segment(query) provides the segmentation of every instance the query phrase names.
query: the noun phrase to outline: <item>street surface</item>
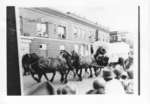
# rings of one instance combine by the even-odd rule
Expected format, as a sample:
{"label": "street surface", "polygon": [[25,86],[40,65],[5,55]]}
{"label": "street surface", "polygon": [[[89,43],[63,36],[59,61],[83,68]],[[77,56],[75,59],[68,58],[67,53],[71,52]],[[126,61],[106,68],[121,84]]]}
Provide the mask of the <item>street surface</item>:
{"label": "street surface", "polygon": [[[76,94],[85,94],[88,90],[92,89],[92,84],[94,80],[100,78],[100,76],[96,77],[95,76],[92,78],[88,78],[88,76],[89,74],[84,72],[83,70],[83,79],[82,81],[78,81],[78,77],[74,78],[73,77],[72,78],[73,74],[71,71],[68,76],[68,81],[67,85],[69,85],[70,86],[74,89],[76,90]],[[23,76],[23,91],[24,95],[27,95],[31,91],[35,89],[45,83],[46,81],[45,77],[43,76],[41,81],[42,82],[38,83],[34,80],[33,79],[31,76],[32,75],[27,75],[29,76]],[[60,74],[58,73],[56,73],[56,75],[54,79],[53,83],[52,83],[56,91],[57,89],[57,88],[61,87],[65,85],[67,84],[65,84],[61,83],[60,80]],[[43,87],[42,90],[41,89],[40,94],[45,95],[46,95],[47,92],[46,91]],[[49,73],[46,75],[50,78],[48,79],[51,79],[52,74],[50,73]]]}

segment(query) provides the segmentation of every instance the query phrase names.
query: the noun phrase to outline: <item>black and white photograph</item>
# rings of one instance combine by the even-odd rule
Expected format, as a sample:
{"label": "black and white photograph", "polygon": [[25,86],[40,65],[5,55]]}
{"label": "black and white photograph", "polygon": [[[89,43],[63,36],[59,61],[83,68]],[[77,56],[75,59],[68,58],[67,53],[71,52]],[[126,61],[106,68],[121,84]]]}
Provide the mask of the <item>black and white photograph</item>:
{"label": "black and white photograph", "polygon": [[21,85],[21,95],[62,95],[71,94],[75,95],[94,94],[117,95],[132,94],[137,94],[138,82],[135,78],[135,72],[137,75],[138,71],[135,62],[135,49],[136,45],[134,44],[137,39],[138,34],[137,29],[138,21],[136,21],[138,18],[138,6],[130,8],[130,11],[124,6],[118,8],[104,5],[102,6],[95,5],[95,7],[89,4],[82,8],[78,7],[66,7],[62,6],[50,7],[15,7],[16,12],[17,34],[18,46],[19,62],[19,66]]}
{"label": "black and white photograph", "polygon": [[31,103],[41,104],[42,103],[51,103],[58,104],[56,103],[74,104],[83,103],[87,104],[102,103],[117,103],[121,104],[138,103],[148,104],[149,100],[148,99],[150,88],[148,81],[149,71],[149,54],[148,17],[148,0],[79,0],[40,0],[36,1],[32,0],[6,0],[0,4],[1,15],[0,18],[1,25],[0,26],[0,42],[1,47],[0,56],[0,62],[2,66],[0,72],[0,103],[5,104],[11,102],[11,104],[20,104],[20,102],[24,104]]}

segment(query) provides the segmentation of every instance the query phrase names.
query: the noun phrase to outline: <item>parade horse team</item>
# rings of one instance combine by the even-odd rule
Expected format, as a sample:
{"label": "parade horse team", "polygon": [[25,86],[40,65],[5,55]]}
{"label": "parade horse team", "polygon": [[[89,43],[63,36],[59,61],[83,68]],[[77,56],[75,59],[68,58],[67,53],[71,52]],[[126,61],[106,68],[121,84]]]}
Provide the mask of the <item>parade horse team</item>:
{"label": "parade horse team", "polygon": [[[77,76],[80,81],[84,78],[82,78],[82,73],[84,69],[86,73],[89,69],[90,74],[89,77],[93,77],[92,69],[94,72],[95,76],[98,76],[98,72],[99,72],[105,67],[110,66],[108,67],[113,67],[117,65],[117,64],[121,65],[124,69],[125,70],[131,63],[129,59],[124,60],[124,59],[120,57],[118,60],[118,62],[110,63],[109,62],[109,58],[110,57],[106,56],[106,51],[103,47],[99,47],[95,53],[93,55],[84,57],[79,55],[78,53],[73,50],[73,51],[69,53],[68,51],[64,50],[60,50],[59,55],[56,57],[49,57],[47,58],[39,56],[36,53],[24,54],[22,58],[22,64],[24,71],[23,75],[31,74],[32,77],[35,81],[40,82],[43,74],[47,81],[48,80],[47,73],[51,73],[53,74],[51,79],[50,80],[52,83],[55,77],[57,71],[58,72],[59,72],[61,76],[60,81],[63,83],[67,83],[68,81],[67,79],[69,72],[73,71],[74,75],[75,78]],[[38,76],[35,76],[36,75]]]}

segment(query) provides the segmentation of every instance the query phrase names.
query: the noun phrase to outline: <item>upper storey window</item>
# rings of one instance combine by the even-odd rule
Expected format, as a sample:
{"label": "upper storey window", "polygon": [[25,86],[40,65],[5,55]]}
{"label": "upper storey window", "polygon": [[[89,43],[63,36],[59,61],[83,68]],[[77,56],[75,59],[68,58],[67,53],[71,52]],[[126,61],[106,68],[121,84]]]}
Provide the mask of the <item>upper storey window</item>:
{"label": "upper storey window", "polygon": [[47,24],[45,23],[37,23],[36,28],[37,34],[36,32],[37,36],[44,37],[48,37],[47,30]]}
{"label": "upper storey window", "polygon": [[73,34],[75,38],[77,38],[79,34],[79,31],[77,27],[73,27]]}
{"label": "upper storey window", "polygon": [[33,36],[44,37],[48,37],[48,33],[47,28],[48,23],[44,22],[39,22],[39,21],[35,19],[31,19],[20,16],[20,30],[22,35],[27,36]]}
{"label": "upper storey window", "polygon": [[64,26],[59,25],[58,27],[57,25],[57,34],[60,39],[66,39],[66,27]]}

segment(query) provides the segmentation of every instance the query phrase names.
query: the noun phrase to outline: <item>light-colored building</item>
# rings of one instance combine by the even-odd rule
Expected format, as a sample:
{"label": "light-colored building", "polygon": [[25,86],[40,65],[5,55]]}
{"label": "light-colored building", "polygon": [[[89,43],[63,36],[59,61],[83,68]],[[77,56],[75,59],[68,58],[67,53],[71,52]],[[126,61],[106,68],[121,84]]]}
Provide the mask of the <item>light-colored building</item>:
{"label": "light-colored building", "polygon": [[96,40],[99,41],[109,42],[109,30],[105,28],[98,25],[98,24],[84,18],[78,16],[69,12],[65,13],[60,12],[60,11],[48,8],[19,8],[20,24],[20,36],[19,34],[21,41],[21,54],[30,53],[36,53],[41,56],[48,57],[48,56],[52,57],[56,57],[59,51],[59,49],[63,47],[65,49],[69,51],[75,50],[81,54],[81,55],[85,55],[90,54],[90,47],[91,43],[95,42]]}

